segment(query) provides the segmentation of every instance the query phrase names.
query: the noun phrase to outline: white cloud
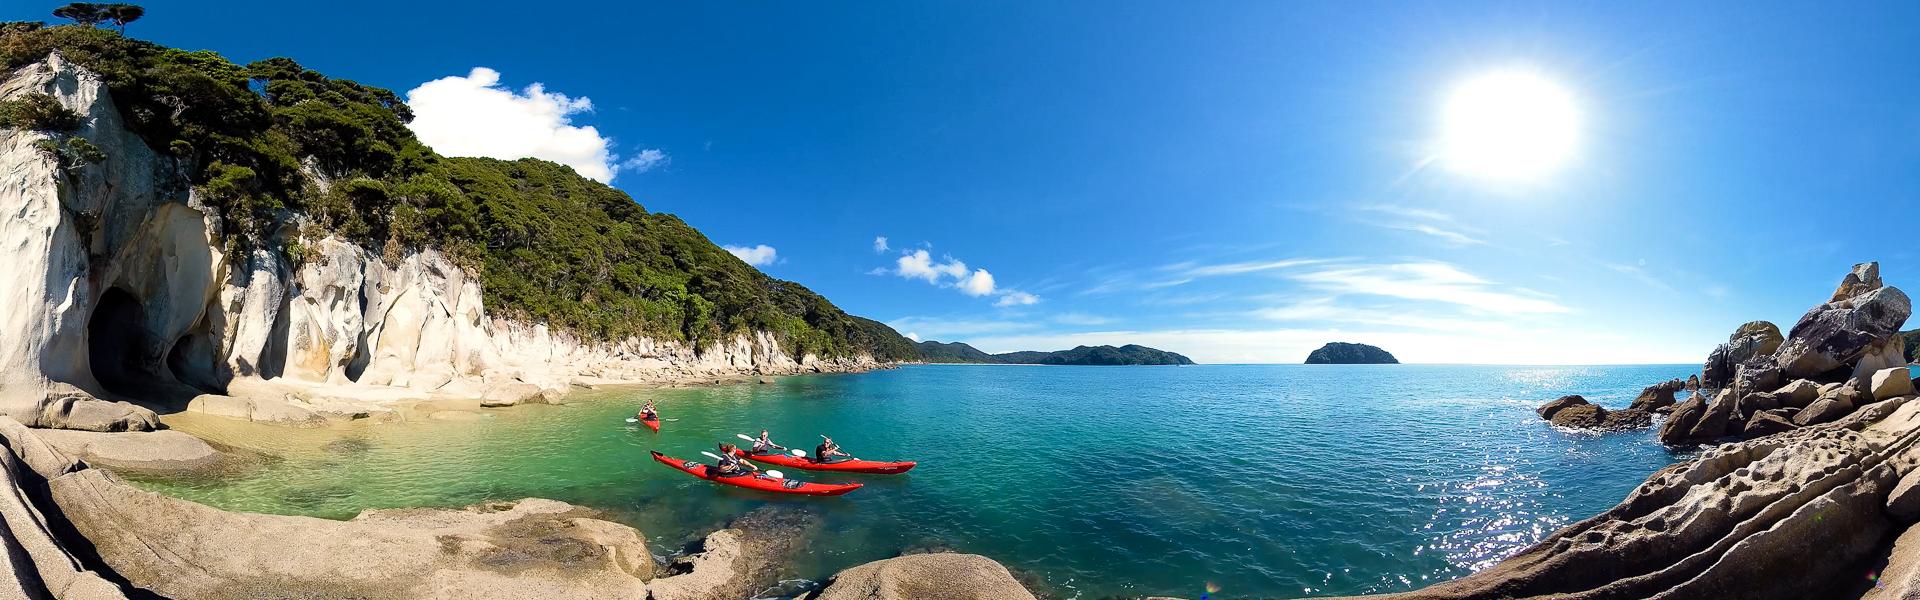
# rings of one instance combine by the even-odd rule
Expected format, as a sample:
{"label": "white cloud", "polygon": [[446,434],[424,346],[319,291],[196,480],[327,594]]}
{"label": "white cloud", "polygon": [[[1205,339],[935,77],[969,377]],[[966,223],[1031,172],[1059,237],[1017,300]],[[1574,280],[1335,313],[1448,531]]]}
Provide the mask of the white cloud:
{"label": "white cloud", "polygon": [[977,269],[969,276],[960,279],[958,285],[962,293],[975,297],[988,295],[994,293],[996,286],[993,276],[984,269]]}
{"label": "white cloud", "polygon": [[573,98],[557,92],[550,92],[536,82],[517,92],[501,84],[501,73],[486,67],[474,67],[467,76],[451,76],[426,82],[407,92],[407,103],[416,115],[409,127],[421,141],[443,155],[488,157],[502,159],[539,158],[567,165],[584,177],[609,183],[621,169],[643,172],[666,163],[668,156],[658,149],[646,149],[623,161],[612,150],[613,142],[594,127],[573,124],[573,116],[593,111],[593,102],[587,97]]}
{"label": "white cloud", "polygon": [[947,256],[944,262],[935,262],[928,251],[924,249],[902,254],[896,261],[895,274],[903,278],[918,279],[937,284],[944,277],[951,277],[957,280],[966,276],[969,271],[965,263]]}
{"label": "white cloud", "polygon": [[740,246],[722,246],[725,250],[749,264],[758,267],[773,264],[777,259],[777,253],[776,248],[762,244],[750,247]]}
{"label": "white cloud", "polygon": [[628,158],[621,163],[621,170],[637,173],[644,173],[669,164],[672,159],[661,149],[643,149],[638,153]]}
{"label": "white cloud", "polygon": [[[968,296],[978,297],[1000,295],[995,306],[1027,305],[1038,302],[1039,298],[1032,294],[1000,289],[993,275],[985,269],[973,269],[963,262],[948,255],[937,261],[928,249],[916,249],[897,256],[894,269],[878,268],[868,273],[875,274],[893,274],[903,278],[921,280],[934,285],[953,288]],[[887,246],[886,237],[876,237],[874,244],[876,251],[883,251]]]}
{"label": "white cloud", "polygon": [[1000,296],[1001,297],[993,304],[998,307],[1023,306],[1036,304],[1041,300],[1035,295],[1029,293],[1016,291],[1010,291]]}
{"label": "white cloud", "polygon": [[915,342],[919,342],[922,341],[918,333],[909,331],[903,336]]}
{"label": "white cloud", "polygon": [[887,237],[883,236],[876,236],[873,241],[873,250],[877,253],[887,252],[890,248]]}

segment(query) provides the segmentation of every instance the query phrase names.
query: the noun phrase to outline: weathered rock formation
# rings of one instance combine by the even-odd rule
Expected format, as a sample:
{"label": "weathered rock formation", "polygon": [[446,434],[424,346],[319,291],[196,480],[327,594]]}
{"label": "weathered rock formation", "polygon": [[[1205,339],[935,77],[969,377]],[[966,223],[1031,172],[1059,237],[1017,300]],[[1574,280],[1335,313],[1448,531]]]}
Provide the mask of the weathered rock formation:
{"label": "weathered rock formation", "polygon": [[[1667,412],[1675,403],[1675,394],[1684,389],[1689,389],[1684,381],[1677,379],[1654,384],[1644,389],[1630,404],[1630,408],[1656,413]],[[1697,385],[1690,389],[1698,389]]]}
{"label": "weathered rock formation", "polygon": [[194,397],[206,397],[207,412],[237,417],[300,422],[314,418],[356,418],[400,399],[488,396],[496,406],[563,395],[575,381],[651,381],[750,374],[854,370],[875,366],[868,358],[825,360],[812,355],[790,357],[771,334],[759,333],[692,346],[644,337],[599,344],[544,327],[493,317],[483,305],[478,282],[438,252],[426,251],[391,260],[333,237],[299,240],[307,251],[296,261],[274,251],[232,255],[217,241],[224,223],[193,194],[176,159],[156,154],[126,128],[100,78],[55,54],[0,83],[0,98],[44,92],[85,117],[77,134],[105,151],[107,161],[79,169],[64,169],[56,158],[34,147],[47,133],[0,128],[0,239],[7,255],[0,262],[0,340],[0,412],[35,426],[100,430],[151,429],[156,421],[151,411],[98,399],[129,399],[170,410],[183,409]]}
{"label": "weathered rock formation", "polygon": [[1711,351],[1703,367],[1695,388],[1703,387],[1717,389],[1731,384],[1737,366],[1756,356],[1772,355],[1785,340],[1777,326],[1768,321],[1753,321],[1742,325],[1730,336],[1727,342],[1718,346]]}
{"label": "weathered rock formation", "polygon": [[1036,597],[1024,587],[999,563],[979,555],[947,553],[927,553],[906,555],[849,568],[835,575],[821,590],[804,597],[810,600],[1032,600]]}
{"label": "weathered rock formation", "polygon": [[1774,357],[1786,377],[1830,381],[1905,364],[1903,343],[1898,330],[1911,313],[1910,300],[1899,289],[1882,284],[1876,263],[1864,263],[1856,266],[1836,290],[1831,300],[1808,311],[1794,326]]}

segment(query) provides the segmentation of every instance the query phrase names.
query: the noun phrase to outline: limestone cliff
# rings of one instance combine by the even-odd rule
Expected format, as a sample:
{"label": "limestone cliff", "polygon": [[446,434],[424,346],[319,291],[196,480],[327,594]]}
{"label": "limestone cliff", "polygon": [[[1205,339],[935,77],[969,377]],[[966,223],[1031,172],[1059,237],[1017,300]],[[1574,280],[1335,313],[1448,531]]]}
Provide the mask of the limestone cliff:
{"label": "limestone cliff", "polygon": [[[770,333],[745,334],[698,346],[634,336],[614,343],[595,343],[545,326],[496,318],[484,307],[479,282],[438,252],[423,250],[392,261],[339,238],[297,239],[299,262],[270,249],[231,255],[220,241],[223,223],[187,185],[186,168],[174,158],[157,154],[126,128],[101,78],[56,53],[0,82],[0,99],[45,92],[85,118],[78,135],[102,149],[108,158],[97,165],[66,165],[34,144],[58,133],[0,129],[0,249],[0,278],[13,283],[0,291],[0,413],[37,413],[66,385],[100,398],[128,398],[167,408],[183,408],[190,398],[236,396],[309,402],[338,401],[376,402],[433,395],[494,396],[510,401],[561,394],[573,383],[639,381],[732,375],[865,369],[876,364],[867,356],[826,360],[788,354]],[[298,236],[285,227],[278,236]]]}

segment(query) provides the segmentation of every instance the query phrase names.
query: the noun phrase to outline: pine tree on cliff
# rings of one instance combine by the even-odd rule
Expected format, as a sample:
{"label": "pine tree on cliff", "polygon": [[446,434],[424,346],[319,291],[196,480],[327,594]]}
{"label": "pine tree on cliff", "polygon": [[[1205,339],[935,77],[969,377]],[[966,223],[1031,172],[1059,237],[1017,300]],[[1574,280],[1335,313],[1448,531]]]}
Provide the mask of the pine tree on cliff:
{"label": "pine tree on cliff", "polygon": [[123,34],[126,25],[144,16],[144,9],[138,5],[119,3],[72,3],[53,10],[53,16],[71,20],[78,24],[92,27],[111,20]]}

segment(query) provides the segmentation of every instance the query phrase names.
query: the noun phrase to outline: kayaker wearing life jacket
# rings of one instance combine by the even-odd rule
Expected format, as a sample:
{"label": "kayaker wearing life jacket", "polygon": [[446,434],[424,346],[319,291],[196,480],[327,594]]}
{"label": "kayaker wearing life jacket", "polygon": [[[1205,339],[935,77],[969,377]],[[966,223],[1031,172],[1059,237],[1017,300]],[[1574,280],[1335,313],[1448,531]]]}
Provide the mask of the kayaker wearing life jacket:
{"label": "kayaker wearing life jacket", "polygon": [[753,442],[752,454],[769,454],[775,449],[783,451],[788,449],[784,447],[776,444],[770,441],[769,432],[764,428]]}
{"label": "kayaker wearing life jacket", "polygon": [[829,437],[823,436],[823,442],[816,447],[814,459],[815,462],[829,462],[831,458],[836,456],[843,457],[851,457],[847,453],[843,452],[837,444]]}
{"label": "kayaker wearing life jacket", "polygon": [[720,457],[717,470],[721,476],[733,476],[742,475],[750,471],[758,471],[759,467],[734,455],[736,447],[729,443],[720,443],[718,448]]}
{"label": "kayaker wearing life jacket", "polygon": [[651,401],[647,401],[637,416],[640,420],[656,420],[658,415],[653,403]]}

